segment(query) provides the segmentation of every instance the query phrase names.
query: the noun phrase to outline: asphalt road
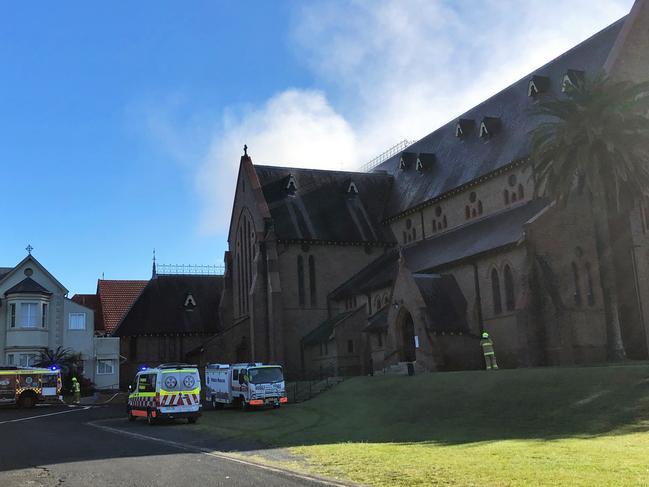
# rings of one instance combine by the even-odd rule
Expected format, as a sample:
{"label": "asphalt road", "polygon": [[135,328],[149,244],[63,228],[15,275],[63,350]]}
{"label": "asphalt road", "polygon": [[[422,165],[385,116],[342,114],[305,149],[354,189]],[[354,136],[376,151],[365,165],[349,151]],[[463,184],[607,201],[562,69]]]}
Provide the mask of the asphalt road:
{"label": "asphalt road", "polygon": [[[103,424],[109,418],[124,418],[123,406],[95,407],[86,409],[63,406],[47,406],[26,410],[0,408],[0,487],[77,486],[81,487],[124,486],[227,486],[231,487],[261,485],[270,487],[319,486],[328,484],[266,469],[199,452],[185,450],[169,443],[148,440],[142,436],[129,436],[129,427],[134,426],[139,433],[142,428],[125,420],[118,423],[125,434],[95,427],[88,422]],[[180,431],[184,424],[173,425]]]}

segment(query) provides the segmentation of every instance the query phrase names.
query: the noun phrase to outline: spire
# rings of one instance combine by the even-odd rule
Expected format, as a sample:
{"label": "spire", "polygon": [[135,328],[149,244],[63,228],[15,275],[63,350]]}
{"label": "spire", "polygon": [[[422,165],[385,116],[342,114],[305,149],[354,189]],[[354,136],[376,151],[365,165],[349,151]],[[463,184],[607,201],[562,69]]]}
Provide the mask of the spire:
{"label": "spire", "polygon": [[152,273],[152,278],[155,278],[157,274],[156,269],[156,262],[155,247],[153,250],[153,254]]}

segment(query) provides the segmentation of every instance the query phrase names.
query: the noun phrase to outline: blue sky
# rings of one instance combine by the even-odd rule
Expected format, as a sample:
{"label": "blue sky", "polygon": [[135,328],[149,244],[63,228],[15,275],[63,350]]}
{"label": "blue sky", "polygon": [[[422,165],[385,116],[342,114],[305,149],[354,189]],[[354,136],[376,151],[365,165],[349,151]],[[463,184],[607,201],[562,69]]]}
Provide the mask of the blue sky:
{"label": "blue sky", "polygon": [[97,278],[132,279],[149,277],[152,250],[155,246],[159,262],[209,264],[222,262],[236,168],[243,143],[248,143],[254,162],[314,167],[354,168],[403,138],[416,139],[627,13],[632,0],[589,1],[572,0],[558,13],[554,1],[489,0],[481,3],[434,0],[360,1],[269,2],[60,2],[46,9],[36,2],[0,2],[0,197],[5,223],[0,228],[0,266],[14,264],[23,259],[28,242],[35,247],[34,255],[73,292],[94,292]]}

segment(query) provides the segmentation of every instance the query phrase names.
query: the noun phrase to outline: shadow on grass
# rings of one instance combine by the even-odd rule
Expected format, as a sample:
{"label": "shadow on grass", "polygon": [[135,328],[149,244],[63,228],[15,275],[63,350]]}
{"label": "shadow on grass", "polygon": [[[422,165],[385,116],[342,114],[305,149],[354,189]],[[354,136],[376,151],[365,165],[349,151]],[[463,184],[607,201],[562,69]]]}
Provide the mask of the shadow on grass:
{"label": "shadow on grass", "polygon": [[649,431],[649,364],[623,366],[528,369],[431,374],[414,377],[371,377],[351,379],[310,401],[274,411],[260,411],[245,413],[238,411],[205,411],[200,430],[224,437],[253,439],[271,447],[285,447],[352,442],[461,444],[515,439],[548,440],[567,438],[581,438]]}

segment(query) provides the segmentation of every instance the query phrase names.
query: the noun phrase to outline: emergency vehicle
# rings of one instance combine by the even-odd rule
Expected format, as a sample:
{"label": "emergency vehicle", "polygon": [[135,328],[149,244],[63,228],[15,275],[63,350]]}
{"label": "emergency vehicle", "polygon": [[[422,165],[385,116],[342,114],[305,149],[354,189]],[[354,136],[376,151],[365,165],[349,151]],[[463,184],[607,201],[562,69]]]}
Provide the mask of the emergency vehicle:
{"label": "emergency vehicle", "polygon": [[286,393],[282,366],[276,365],[270,365],[259,363],[248,363],[246,364],[207,364],[205,371],[206,400],[216,409],[228,405],[233,405],[244,409],[250,406],[261,406],[270,405],[277,408],[288,401]]}
{"label": "emergency vehicle", "polygon": [[24,408],[33,408],[37,403],[48,402],[60,402],[62,398],[62,384],[60,371],[59,367],[43,368],[8,366],[0,366],[0,405],[10,405],[14,404]]}
{"label": "emergency vehicle", "polygon": [[138,417],[146,418],[149,424],[153,424],[157,419],[166,419],[187,418],[189,423],[195,423],[201,414],[201,403],[200,399],[201,387],[199,372],[195,365],[172,363],[174,364],[162,364],[154,368],[142,367],[135,377],[134,382],[129,387],[129,395],[127,405],[127,413],[130,421],[134,421]]}

